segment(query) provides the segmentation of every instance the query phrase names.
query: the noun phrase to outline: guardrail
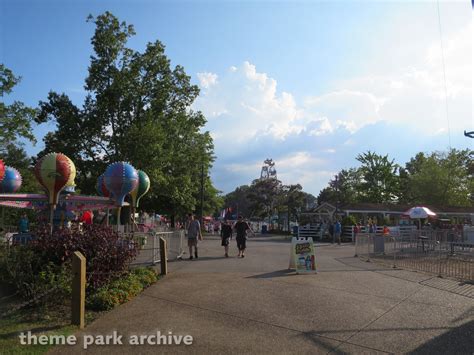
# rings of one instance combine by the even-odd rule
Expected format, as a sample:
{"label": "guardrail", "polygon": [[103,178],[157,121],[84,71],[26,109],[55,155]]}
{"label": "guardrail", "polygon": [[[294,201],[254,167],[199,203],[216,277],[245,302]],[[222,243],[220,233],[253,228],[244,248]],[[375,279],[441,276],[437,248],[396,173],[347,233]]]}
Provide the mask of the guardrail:
{"label": "guardrail", "polygon": [[364,259],[368,261],[374,261],[386,264],[398,268],[405,268],[458,279],[465,281],[470,281],[474,280],[474,243],[467,242],[460,240],[449,240],[449,235],[444,233],[432,233],[427,236],[415,233],[409,237],[392,236],[379,236],[372,234],[359,234],[356,239],[356,256]]}
{"label": "guardrail", "polygon": [[132,263],[132,265],[155,264],[160,263],[160,238],[166,239],[167,255],[168,260],[176,260],[182,257],[184,250],[184,230],[175,230],[177,231],[157,232],[153,231],[146,233],[137,232],[131,233],[123,233],[122,236],[123,240],[127,242],[132,242],[138,247],[138,255]]}

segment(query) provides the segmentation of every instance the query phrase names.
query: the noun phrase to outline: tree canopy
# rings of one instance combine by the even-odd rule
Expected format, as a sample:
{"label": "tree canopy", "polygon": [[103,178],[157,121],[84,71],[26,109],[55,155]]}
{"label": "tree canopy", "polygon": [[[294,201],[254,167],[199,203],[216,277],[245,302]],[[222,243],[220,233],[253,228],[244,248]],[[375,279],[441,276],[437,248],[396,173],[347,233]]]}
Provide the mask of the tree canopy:
{"label": "tree canopy", "polygon": [[[51,91],[45,101],[40,102],[40,109],[35,121],[41,124],[51,120],[56,123],[58,129],[45,137],[45,147],[40,156],[51,151],[60,151],[67,155],[76,163],[78,187],[84,192],[91,193],[95,185],[96,178],[104,171],[107,164],[116,161],[128,161],[138,169],[146,171],[152,182],[150,191],[143,203],[143,207],[174,215],[196,210],[198,205],[202,169],[206,177],[214,160],[212,139],[209,132],[202,132],[206,121],[202,113],[191,110],[192,104],[199,94],[199,88],[191,83],[190,77],[186,74],[182,66],[171,67],[170,61],[165,54],[165,46],[159,41],[148,43],[144,51],[140,52],[127,47],[127,42],[135,33],[133,26],[119,20],[108,11],[96,17],[89,16],[88,21],[95,24],[95,32],[91,40],[93,51],[84,87],[86,94],[82,107],[75,106],[66,94]],[[218,204],[217,193],[210,180],[206,178],[208,203]]]}
{"label": "tree canopy", "polygon": [[31,124],[36,113],[35,109],[28,107],[23,103],[19,101],[15,101],[9,105],[3,102],[3,98],[6,94],[10,94],[15,86],[20,82],[21,78],[14,75],[14,73],[3,64],[0,64],[0,96],[2,99],[0,102],[0,154],[5,155],[8,153],[8,146],[14,144],[18,146],[21,145],[19,139],[26,139],[35,144],[36,140],[32,132],[32,128]]}
{"label": "tree canopy", "polygon": [[468,149],[464,150],[451,149],[446,152],[418,153],[402,167],[397,164],[387,156],[382,156],[370,151],[357,156],[357,160],[361,163],[360,167],[341,171],[338,175],[338,179],[333,179],[329,182],[329,186],[323,189],[318,196],[318,203],[327,202],[334,203],[338,202],[342,204],[362,202],[385,203],[425,204],[439,206],[472,206],[474,201],[472,195],[474,188],[474,151]]}

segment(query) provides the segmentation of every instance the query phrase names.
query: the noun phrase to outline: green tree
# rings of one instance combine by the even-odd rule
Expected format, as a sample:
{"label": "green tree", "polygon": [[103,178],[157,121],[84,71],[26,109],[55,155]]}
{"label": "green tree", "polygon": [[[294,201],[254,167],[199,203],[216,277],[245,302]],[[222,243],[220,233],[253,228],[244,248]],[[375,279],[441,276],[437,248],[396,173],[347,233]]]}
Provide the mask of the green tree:
{"label": "green tree", "polygon": [[389,160],[388,155],[382,156],[370,151],[360,154],[355,158],[362,164],[359,170],[361,174],[362,178],[359,189],[359,193],[361,202],[384,203],[388,203],[396,201],[398,199],[399,191],[399,179],[398,174],[399,166],[393,160]]}
{"label": "green tree", "polygon": [[344,169],[339,172],[336,177],[330,180],[329,186],[322,190],[318,196],[318,204],[325,202],[335,205],[337,203],[342,205],[359,202],[362,198],[362,173],[361,169],[351,168],[347,170]]}
{"label": "green tree", "polygon": [[307,194],[304,193],[300,184],[292,184],[288,185],[283,185],[280,192],[281,196],[280,200],[284,206],[287,214],[287,225],[289,229],[291,219],[292,220],[298,220],[298,213],[305,207],[306,203]]}
{"label": "green tree", "polygon": [[250,217],[252,213],[251,208],[252,203],[248,197],[251,188],[247,185],[243,185],[238,187],[233,191],[225,195],[224,200],[224,208],[231,208],[235,211],[239,210],[238,213],[246,217]]}
{"label": "green tree", "polygon": [[[422,155],[418,155],[407,164],[406,171],[408,172],[406,188],[406,195],[410,197],[410,202],[417,204],[427,204],[437,206],[472,206],[473,204],[470,195],[474,189],[474,176],[472,172],[472,163],[474,156],[474,151],[452,149],[447,152],[435,152],[428,156]],[[416,162],[416,168],[413,168],[414,162]]]}
{"label": "green tree", "polygon": [[[16,101],[8,105],[2,101],[0,104],[0,156],[6,165],[16,168],[22,176],[22,183],[21,192],[30,193],[35,193],[42,192],[32,171],[32,162],[23,147],[21,139],[26,139],[34,144],[36,141],[32,131],[32,124],[36,110],[25,105],[22,102]],[[4,65],[0,63],[0,96],[3,98],[5,94],[10,94],[15,86],[20,82],[21,78],[14,75],[14,73]],[[6,208],[4,212],[4,223],[7,225],[13,225],[17,223],[23,210],[10,208]],[[30,221],[35,215],[30,210],[29,215]]]}
{"label": "green tree", "polygon": [[21,78],[14,75],[12,71],[3,64],[0,64],[0,96],[2,100],[0,103],[0,154],[4,155],[7,154],[7,146],[11,144],[19,145],[19,138],[23,138],[35,143],[36,141],[32,132],[32,128],[31,124],[36,113],[35,109],[25,106],[22,102],[16,101],[8,105],[2,101],[5,94],[10,94],[15,86],[20,82]]}
{"label": "green tree", "polygon": [[[91,193],[96,179],[110,162],[122,160],[129,161],[137,168],[147,172],[151,180],[151,189],[143,203],[143,207],[176,216],[196,209],[200,188],[200,178],[202,166],[206,177],[214,160],[212,140],[208,132],[202,132],[206,120],[202,113],[191,110],[191,105],[200,93],[198,87],[191,84],[190,78],[181,66],[171,67],[170,60],[166,57],[164,45],[159,41],[148,43],[143,53],[127,48],[127,40],[135,34],[133,26],[120,21],[108,11],[101,15],[87,18],[97,26],[92,39],[93,53],[85,83],[86,97],[81,109],[75,106],[65,94],[50,92],[47,101],[39,103],[41,110],[37,118],[38,123],[54,120],[59,128],[45,137],[46,148],[40,155],[53,151],[62,151],[73,159],[78,169],[78,185],[83,192]],[[209,185],[207,196],[212,200],[218,192]]]}
{"label": "green tree", "polygon": [[253,181],[248,194],[248,198],[250,201],[251,216],[261,218],[269,218],[273,215],[278,204],[279,196],[281,189],[281,181],[273,178],[267,179],[257,179]]}

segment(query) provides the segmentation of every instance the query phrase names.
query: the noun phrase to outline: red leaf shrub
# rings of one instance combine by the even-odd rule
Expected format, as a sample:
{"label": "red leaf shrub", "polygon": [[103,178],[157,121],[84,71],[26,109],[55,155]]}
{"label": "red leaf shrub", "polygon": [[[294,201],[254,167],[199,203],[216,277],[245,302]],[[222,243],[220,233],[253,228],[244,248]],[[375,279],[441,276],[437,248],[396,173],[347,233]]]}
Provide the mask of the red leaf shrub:
{"label": "red leaf shrub", "polygon": [[40,254],[42,259],[46,262],[51,262],[60,265],[71,259],[72,256],[75,251],[79,251],[86,257],[86,270],[87,286],[90,291],[95,290],[108,282],[112,279],[127,271],[130,264],[137,254],[137,248],[136,244],[122,238],[109,227],[98,225],[83,226],[81,231],[77,230],[63,229],[55,230],[51,236],[49,227],[40,227],[35,233],[35,240],[28,245],[35,251]]}

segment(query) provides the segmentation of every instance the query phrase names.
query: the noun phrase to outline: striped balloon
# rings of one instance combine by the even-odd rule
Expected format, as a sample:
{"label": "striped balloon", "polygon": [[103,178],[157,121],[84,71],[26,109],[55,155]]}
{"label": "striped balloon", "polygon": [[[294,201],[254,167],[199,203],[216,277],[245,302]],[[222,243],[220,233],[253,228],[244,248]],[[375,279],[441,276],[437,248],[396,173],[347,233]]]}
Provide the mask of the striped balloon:
{"label": "striped balloon", "polygon": [[66,156],[67,159],[69,160],[71,168],[71,172],[68,180],[65,186],[64,190],[68,192],[74,192],[75,190],[75,185],[76,187],[75,181],[76,173],[76,169],[74,164],[70,158]]}
{"label": "striped balloon", "polygon": [[71,176],[73,170],[75,171],[74,165],[68,157],[60,153],[50,153],[41,158],[37,163],[35,167],[35,175],[39,182],[45,189],[48,195],[48,200],[50,204],[55,205],[58,203],[59,194],[68,182]]}
{"label": "striped balloon", "polygon": [[103,174],[98,177],[96,186],[96,190],[99,196],[108,197],[112,196],[111,195],[105,184],[104,174]]}
{"label": "striped balloon", "polygon": [[138,207],[139,203],[139,201],[148,191],[150,187],[150,180],[148,176],[144,171],[140,170],[138,170],[138,172],[139,182],[137,186],[130,194],[132,198],[132,202],[134,207]]}
{"label": "striped balloon", "polygon": [[13,193],[17,192],[20,188],[22,183],[22,179],[21,175],[18,171],[18,170],[12,167],[6,166],[4,172],[5,170],[4,175],[2,180],[0,183],[0,192],[3,193]]}
{"label": "striped balloon", "polygon": [[115,200],[118,206],[123,206],[125,197],[127,195],[137,187],[138,183],[138,174],[134,167],[130,164],[125,162],[116,162],[118,163],[113,163],[108,166],[104,174],[105,184],[107,188],[110,192]]}
{"label": "striped balloon", "polygon": [[0,159],[0,182],[1,182],[5,174],[5,165],[3,161],[3,160]]}

